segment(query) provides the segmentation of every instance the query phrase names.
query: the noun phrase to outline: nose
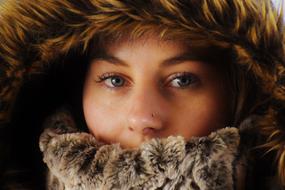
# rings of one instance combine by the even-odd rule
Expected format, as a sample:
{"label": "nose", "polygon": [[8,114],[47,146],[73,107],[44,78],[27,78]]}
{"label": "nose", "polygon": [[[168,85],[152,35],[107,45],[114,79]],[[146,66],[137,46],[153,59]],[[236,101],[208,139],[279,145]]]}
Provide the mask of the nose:
{"label": "nose", "polygon": [[[135,132],[139,133],[145,136],[155,136],[158,131],[163,130],[165,126],[166,122],[165,117],[166,119],[166,103],[162,96],[159,93],[155,92],[145,91],[145,90],[140,93],[135,94],[129,99],[131,103],[127,120],[128,120],[128,129]],[[147,93],[144,92],[149,92]]]}
{"label": "nose", "polygon": [[156,133],[163,128],[163,124],[160,118],[152,116],[154,114],[144,114],[146,115],[140,114],[131,114],[133,115],[128,118],[129,122],[128,129],[131,131],[133,131],[141,134],[145,136],[154,136],[155,134]]}

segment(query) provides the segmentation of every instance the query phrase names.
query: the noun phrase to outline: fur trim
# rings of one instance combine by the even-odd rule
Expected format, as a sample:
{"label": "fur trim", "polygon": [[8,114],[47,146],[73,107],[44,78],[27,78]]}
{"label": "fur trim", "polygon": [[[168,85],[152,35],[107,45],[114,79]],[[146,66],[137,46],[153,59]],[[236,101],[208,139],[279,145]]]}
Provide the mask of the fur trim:
{"label": "fur trim", "polygon": [[71,116],[66,112],[60,112],[49,119],[45,124],[51,128],[46,128],[40,138],[40,148],[44,156],[44,161],[50,170],[47,189],[64,189],[77,190],[82,189],[86,190],[97,189],[183,189],[195,190],[193,189],[232,190],[241,187],[242,179],[241,171],[245,172],[245,163],[238,157],[240,141],[239,133],[237,128],[225,128],[211,134],[207,137],[193,138],[189,141],[185,142],[182,137],[169,137],[165,139],[154,139],[145,143],[139,149],[125,150],[121,149],[119,145],[104,145],[96,141],[94,137],[87,133],[75,132],[75,127],[71,121]]}
{"label": "fur trim", "polygon": [[9,117],[21,85],[28,75],[37,72],[43,72],[44,68],[55,60],[66,55],[70,51],[77,48],[83,51],[87,49],[91,40],[99,33],[110,33],[121,30],[127,26],[132,26],[136,28],[153,25],[164,27],[182,34],[189,38],[209,40],[220,46],[228,46],[232,48],[236,56],[235,61],[239,67],[255,78],[262,93],[261,97],[268,97],[255,104],[258,108],[266,108],[261,114],[263,116],[258,123],[259,132],[267,139],[264,151],[275,151],[280,178],[285,185],[285,123],[284,119],[285,101],[284,32],[282,15],[274,9],[271,2],[267,0],[250,0],[244,1],[222,0],[195,0],[191,1],[181,0],[148,0],[144,1],[138,0],[79,0],[75,1],[69,0],[51,0],[47,1],[39,0],[11,0],[1,3],[0,12],[0,100],[0,123],[2,124],[9,121]]}

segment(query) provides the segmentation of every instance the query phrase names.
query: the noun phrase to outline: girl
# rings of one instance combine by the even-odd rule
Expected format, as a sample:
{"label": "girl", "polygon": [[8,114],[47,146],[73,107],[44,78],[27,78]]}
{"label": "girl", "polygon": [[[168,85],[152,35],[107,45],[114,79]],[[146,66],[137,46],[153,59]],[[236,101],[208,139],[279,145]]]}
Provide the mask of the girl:
{"label": "girl", "polygon": [[[38,138],[40,130],[20,130],[19,126],[38,126],[50,111],[64,103],[68,103],[70,107],[58,111],[45,122],[45,129],[40,138],[40,147],[49,170],[47,177],[48,189],[161,189],[282,189],[285,179],[284,154],[284,122],[283,118],[284,98],[284,59],[282,11],[274,9],[270,1],[241,1],[237,0],[217,1],[183,1],[178,0],[118,1],[113,0],[99,1],[8,1],[2,5],[0,31],[2,42],[0,47],[1,63],[1,87],[1,123],[8,126],[2,129],[9,132],[17,141],[11,144],[11,150],[19,149],[19,143],[27,137],[18,133],[36,131],[29,135]],[[3,189],[24,188],[17,182],[19,170],[12,172],[16,166],[12,158],[2,174]],[[50,65],[49,75],[37,81],[35,86],[44,86],[45,91],[35,91],[41,97],[37,100],[33,99],[34,90],[29,90],[31,83],[24,84],[28,76],[37,77],[31,74],[43,72],[46,65]],[[31,169],[44,165],[35,156],[36,161],[16,161],[21,165]],[[22,99],[32,99],[29,109],[25,105]],[[10,153],[11,158],[27,152]],[[17,113],[24,110],[31,114],[21,115]],[[56,95],[57,101],[50,98]],[[222,129],[227,126],[236,127]],[[82,132],[88,130],[90,134]]]}

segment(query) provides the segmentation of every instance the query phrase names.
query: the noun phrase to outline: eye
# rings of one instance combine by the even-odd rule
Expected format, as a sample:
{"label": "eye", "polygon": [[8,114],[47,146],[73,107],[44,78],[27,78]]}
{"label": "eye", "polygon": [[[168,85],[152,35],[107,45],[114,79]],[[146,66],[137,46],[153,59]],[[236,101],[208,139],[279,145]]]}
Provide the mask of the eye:
{"label": "eye", "polygon": [[171,87],[180,88],[186,88],[196,83],[197,81],[198,83],[198,79],[194,74],[188,73],[176,73],[178,74],[174,74],[171,78],[171,80],[169,84]]}
{"label": "eye", "polygon": [[99,80],[95,81],[99,83],[104,82],[106,86],[110,87],[111,88],[121,87],[124,86],[126,82],[124,78],[118,75],[110,73],[106,73],[108,74],[104,74],[101,76],[99,76]]}
{"label": "eye", "polygon": [[111,77],[105,80],[106,85],[110,86],[111,87],[119,87],[123,86],[125,82],[123,78],[118,76],[114,76],[112,77]]}

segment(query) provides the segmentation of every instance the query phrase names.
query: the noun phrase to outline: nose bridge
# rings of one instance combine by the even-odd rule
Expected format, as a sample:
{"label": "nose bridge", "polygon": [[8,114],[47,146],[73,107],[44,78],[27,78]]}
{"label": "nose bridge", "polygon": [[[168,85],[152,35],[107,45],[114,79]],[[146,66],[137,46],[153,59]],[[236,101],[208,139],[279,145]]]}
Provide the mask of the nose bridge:
{"label": "nose bridge", "polygon": [[136,130],[137,131],[142,132],[144,129],[149,128],[157,130],[161,129],[163,126],[165,115],[165,101],[158,88],[153,85],[143,85],[143,86],[136,88],[132,94],[130,98],[131,105],[130,106],[128,118],[129,126],[132,130]]}

